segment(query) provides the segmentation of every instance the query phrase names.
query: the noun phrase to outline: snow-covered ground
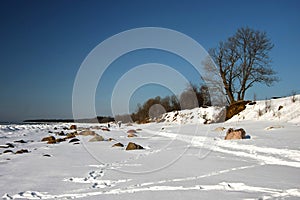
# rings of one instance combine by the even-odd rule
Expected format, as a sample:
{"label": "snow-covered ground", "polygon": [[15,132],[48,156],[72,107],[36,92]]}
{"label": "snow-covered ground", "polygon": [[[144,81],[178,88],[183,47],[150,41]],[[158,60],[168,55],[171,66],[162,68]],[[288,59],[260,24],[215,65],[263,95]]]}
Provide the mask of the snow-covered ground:
{"label": "snow-covered ground", "polygon": [[[72,124],[0,125],[0,194],[3,199],[72,199],[76,198],[91,199],[240,199],[300,199],[300,96],[296,96],[295,103],[289,98],[258,102],[225,123],[202,124],[208,122],[218,121],[220,109],[215,108],[202,108],[171,113],[164,115],[165,121],[160,123],[152,123],[141,125],[124,125],[120,128],[114,125],[109,132],[100,130],[93,124],[77,124],[78,127],[87,128],[87,127],[104,137],[105,141],[88,142],[94,136],[77,136],[81,143],[75,144],[67,141],[56,144],[48,144],[40,141],[43,137],[51,135],[59,137],[54,133],[64,131],[66,134],[75,130],[64,130]],[[251,139],[224,141],[227,128],[244,128]],[[143,150],[125,151],[128,141],[144,146]],[[10,149],[14,152],[21,149],[27,149],[30,153],[16,154],[3,152]],[[130,128],[137,130],[136,137],[127,137],[127,132]],[[122,143],[126,147],[111,147],[118,142]],[[8,148],[7,143],[13,144],[15,148]],[[27,143],[18,143],[17,140],[23,140]]]}

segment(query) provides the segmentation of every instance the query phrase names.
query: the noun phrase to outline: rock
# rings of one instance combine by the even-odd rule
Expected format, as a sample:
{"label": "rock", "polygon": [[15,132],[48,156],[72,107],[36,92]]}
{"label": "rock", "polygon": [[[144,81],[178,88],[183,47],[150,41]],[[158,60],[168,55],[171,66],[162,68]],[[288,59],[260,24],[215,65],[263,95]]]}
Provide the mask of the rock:
{"label": "rock", "polygon": [[225,120],[227,120],[231,118],[235,115],[239,113],[245,109],[247,104],[251,102],[252,101],[236,101],[238,102],[233,103],[226,108],[226,116]]}
{"label": "rock", "polygon": [[51,157],[51,155],[47,154],[42,155],[45,157]]}
{"label": "rock", "polygon": [[67,127],[63,127],[63,130],[68,130],[68,128]]}
{"label": "rock", "polygon": [[137,131],[133,129],[129,130],[128,129],[127,133],[137,133]]}
{"label": "rock", "polygon": [[277,129],[284,128],[284,126],[278,125],[273,125],[275,126],[270,126],[264,129],[266,130],[270,130]]}
{"label": "rock", "polygon": [[124,145],[123,144],[119,142],[120,143],[117,143],[111,146],[114,147],[124,147]]}
{"label": "rock", "polygon": [[278,112],[279,111],[284,108],[283,107],[281,104],[278,108]]}
{"label": "rock", "polygon": [[88,136],[95,136],[96,134],[94,131],[86,130],[81,132],[80,131],[79,135]]}
{"label": "rock", "polygon": [[15,146],[14,145],[10,143],[7,143],[5,144],[9,147],[7,148],[14,148]]}
{"label": "rock", "polygon": [[111,130],[107,127],[103,126],[101,128],[102,131],[109,131]]}
{"label": "rock", "polygon": [[126,150],[132,150],[145,149],[143,147],[139,145],[132,142],[129,142],[126,148]]}
{"label": "rock", "polygon": [[28,143],[26,141],[22,140],[18,140],[13,142],[17,143]]}
{"label": "rock", "polygon": [[41,140],[42,142],[47,141],[48,144],[52,144],[56,143],[56,138],[53,136],[47,136],[49,137],[45,137]]}
{"label": "rock", "polygon": [[248,105],[255,105],[256,103],[254,100],[253,102],[249,102]]}
{"label": "rock", "polygon": [[116,139],[112,138],[108,138],[108,141],[114,141]]}
{"label": "rock", "polygon": [[72,130],[76,130],[77,128],[77,126],[75,125],[71,125],[69,129]]}
{"label": "rock", "polygon": [[80,140],[76,138],[74,138],[70,140],[69,143],[79,142]]}
{"label": "rock", "polygon": [[143,131],[141,130],[143,129],[140,128],[136,129],[136,131]]}
{"label": "rock", "polygon": [[243,139],[245,138],[246,134],[246,133],[244,129],[237,129],[235,130],[231,128],[229,128],[225,137],[225,140]]}
{"label": "rock", "polygon": [[65,134],[62,130],[61,132],[57,133],[57,135],[61,136],[65,136]]}
{"label": "rock", "polygon": [[17,151],[14,153],[17,154],[29,153],[30,152],[26,149],[22,149]]}
{"label": "rock", "polygon": [[78,132],[74,132],[72,133],[68,133],[66,137],[63,139],[68,139],[76,137],[76,135],[74,135]]}
{"label": "rock", "polygon": [[133,133],[128,133],[127,137],[137,137],[137,135]]}
{"label": "rock", "polygon": [[8,145],[0,145],[0,148],[9,148]]}
{"label": "rock", "polygon": [[2,199],[10,200],[14,198],[13,197],[6,193],[6,195],[5,193],[2,197]]}
{"label": "rock", "polygon": [[65,136],[66,134],[62,131],[57,134],[60,136]]}
{"label": "rock", "polygon": [[90,142],[103,141],[104,141],[104,138],[102,136],[98,135],[95,136],[88,141]]}
{"label": "rock", "polygon": [[11,150],[6,150],[2,153],[15,153]]}
{"label": "rock", "polygon": [[225,129],[227,128],[223,127],[218,127],[213,130],[219,132],[226,130]]}
{"label": "rock", "polygon": [[64,138],[57,138],[56,141],[58,143],[66,141]]}
{"label": "rock", "polygon": [[56,142],[56,140],[51,140],[46,143],[48,144],[55,144]]}

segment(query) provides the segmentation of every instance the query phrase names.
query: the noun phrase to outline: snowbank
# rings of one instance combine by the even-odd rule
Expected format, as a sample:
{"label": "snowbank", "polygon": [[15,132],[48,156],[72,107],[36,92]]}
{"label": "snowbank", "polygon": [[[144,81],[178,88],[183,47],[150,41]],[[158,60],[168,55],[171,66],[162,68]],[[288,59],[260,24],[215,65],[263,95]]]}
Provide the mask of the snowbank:
{"label": "snowbank", "polygon": [[[227,122],[233,122],[245,120],[251,120],[258,121],[256,120],[269,121],[278,121],[294,123],[300,123],[300,95],[293,96],[284,98],[267,100],[258,101],[253,105],[247,105],[245,110],[232,118]],[[207,108],[196,108],[189,110],[185,110],[169,112],[164,114],[158,119],[156,121],[168,123],[185,124],[208,123],[223,122],[225,118],[225,108],[217,107],[209,107]]]}
{"label": "snowbank", "polygon": [[203,124],[210,123],[220,122],[224,121],[225,117],[225,108],[217,107],[212,107],[204,108],[200,107],[202,108],[196,108],[189,110],[185,110],[169,112],[162,115],[162,117],[157,121],[168,123],[186,124],[190,124],[203,123]]}
{"label": "snowbank", "polygon": [[251,120],[255,121],[259,120],[270,121],[278,121],[294,123],[300,123],[300,95],[295,95],[297,96],[293,96],[284,98],[259,101],[258,101],[253,105],[247,105],[245,110],[236,115],[227,122],[232,122],[244,120]]}

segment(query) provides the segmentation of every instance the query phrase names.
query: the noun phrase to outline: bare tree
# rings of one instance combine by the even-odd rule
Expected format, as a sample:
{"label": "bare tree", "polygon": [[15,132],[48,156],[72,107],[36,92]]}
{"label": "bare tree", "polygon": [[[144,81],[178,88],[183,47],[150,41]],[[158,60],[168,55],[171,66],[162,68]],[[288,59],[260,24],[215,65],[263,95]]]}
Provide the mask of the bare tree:
{"label": "bare tree", "polygon": [[[220,42],[217,48],[210,49],[210,55],[217,67],[216,69],[212,65],[212,61],[208,59],[204,64],[206,70],[211,71],[215,70],[218,75],[222,80],[223,88],[227,96],[229,103],[234,103],[235,101],[244,100],[246,91],[256,83],[261,83],[270,86],[277,81],[276,72],[272,69],[270,65],[272,61],[269,56],[269,52],[274,46],[268,37],[265,32],[254,30],[247,27],[238,29],[234,36],[230,37],[224,42]],[[213,82],[213,80],[208,78],[207,82]]]}

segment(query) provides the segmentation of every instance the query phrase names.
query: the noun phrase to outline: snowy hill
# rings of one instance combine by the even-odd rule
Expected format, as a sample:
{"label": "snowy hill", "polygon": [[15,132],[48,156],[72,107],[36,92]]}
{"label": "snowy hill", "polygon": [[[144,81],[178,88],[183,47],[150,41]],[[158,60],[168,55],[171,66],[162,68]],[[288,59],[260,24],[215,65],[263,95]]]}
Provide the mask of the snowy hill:
{"label": "snowy hill", "polygon": [[[300,123],[300,95],[293,96],[284,98],[267,100],[256,101],[254,105],[247,105],[245,110],[232,118],[227,122],[234,122],[246,120],[278,121],[296,123]],[[207,123],[221,122],[224,121],[225,115],[225,109],[218,107],[210,107],[206,108],[196,108],[188,110],[175,111],[163,114],[161,118],[156,121],[168,123],[184,124]]]}

